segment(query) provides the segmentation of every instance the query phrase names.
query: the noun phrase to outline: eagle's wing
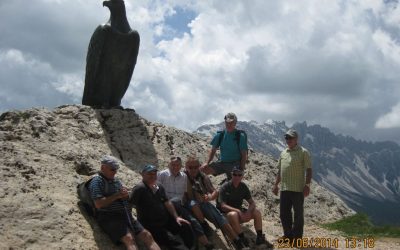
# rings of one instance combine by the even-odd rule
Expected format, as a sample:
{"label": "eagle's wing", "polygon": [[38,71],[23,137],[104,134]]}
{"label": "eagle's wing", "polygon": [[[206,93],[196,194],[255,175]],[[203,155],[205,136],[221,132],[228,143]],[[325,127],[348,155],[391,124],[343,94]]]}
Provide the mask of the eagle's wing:
{"label": "eagle's wing", "polygon": [[99,25],[94,32],[92,36],[89,44],[87,56],[86,61],[86,65],[85,84],[82,102],[83,105],[93,105],[93,95],[96,89],[96,79],[99,71],[99,67],[103,53],[103,48],[105,41],[107,32],[109,32],[109,27],[105,25]]}
{"label": "eagle's wing", "polygon": [[135,66],[137,62],[138,52],[139,54],[140,38],[139,34],[136,30],[132,30],[128,35],[130,39],[129,39],[132,44],[133,49],[132,49],[130,53],[131,53],[130,57],[131,59],[128,63],[127,68],[130,69],[127,75],[126,76],[127,80],[126,83],[127,83],[124,89],[123,93],[125,93],[129,85]]}

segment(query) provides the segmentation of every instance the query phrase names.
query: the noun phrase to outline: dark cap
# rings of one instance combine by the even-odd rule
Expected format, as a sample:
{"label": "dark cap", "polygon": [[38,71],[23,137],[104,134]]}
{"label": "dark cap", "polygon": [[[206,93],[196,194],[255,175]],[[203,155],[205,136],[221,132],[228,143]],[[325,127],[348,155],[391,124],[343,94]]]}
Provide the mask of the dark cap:
{"label": "dark cap", "polygon": [[118,161],[115,157],[108,155],[104,155],[106,156],[103,156],[101,160],[101,164],[104,165],[110,166],[113,170],[115,170],[119,169],[119,165]]}
{"label": "dark cap", "polygon": [[147,173],[155,171],[158,171],[157,167],[156,167],[153,165],[149,164],[145,166],[144,167],[141,172],[142,173]]}
{"label": "dark cap", "polygon": [[237,120],[237,116],[233,113],[229,112],[231,113],[226,114],[224,118],[225,122],[234,122],[232,121],[236,122]]}
{"label": "dark cap", "polygon": [[238,166],[236,166],[232,169],[232,173],[239,173],[243,174],[243,170]]}
{"label": "dark cap", "polygon": [[298,135],[297,131],[293,129],[289,129],[285,134],[285,137],[288,136],[292,138],[297,138],[298,136]]}

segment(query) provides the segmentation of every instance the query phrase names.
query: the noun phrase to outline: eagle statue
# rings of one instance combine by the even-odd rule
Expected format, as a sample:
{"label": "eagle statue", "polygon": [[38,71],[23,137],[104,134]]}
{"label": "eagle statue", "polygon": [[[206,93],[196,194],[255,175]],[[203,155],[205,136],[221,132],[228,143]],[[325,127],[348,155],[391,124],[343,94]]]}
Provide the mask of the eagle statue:
{"label": "eagle statue", "polygon": [[106,0],[102,4],[110,9],[110,18],[108,22],[97,27],[92,36],[89,44],[86,62],[86,66],[85,83],[82,104],[98,108],[110,109],[111,108],[121,108],[121,101],[129,85],[137,60],[140,41],[140,37],[137,31],[131,29],[128,22],[126,15],[125,5],[123,0]]}

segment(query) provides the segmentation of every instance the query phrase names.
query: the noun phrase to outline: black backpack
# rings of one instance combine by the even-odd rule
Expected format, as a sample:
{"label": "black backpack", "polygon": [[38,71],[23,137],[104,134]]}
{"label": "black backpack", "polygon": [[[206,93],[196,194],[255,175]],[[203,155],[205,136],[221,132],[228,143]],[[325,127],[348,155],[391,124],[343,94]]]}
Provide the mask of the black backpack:
{"label": "black backpack", "polygon": [[77,193],[79,201],[78,204],[83,207],[87,214],[91,216],[96,217],[97,213],[93,199],[91,198],[91,194],[88,187],[95,176],[100,176],[104,184],[105,193],[108,193],[109,189],[109,184],[101,174],[97,174],[93,175],[87,180],[77,185]]}
{"label": "black backpack", "polygon": [[[236,129],[235,132],[235,140],[240,152],[240,137],[242,133],[245,139],[247,145],[247,133],[243,130]],[[222,140],[224,136],[225,130],[221,130],[223,131],[217,131],[217,133],[219,136],[218,140],[218,144],[217,146],[218,148],[221,144]],[[248,149],[246,155],[246,160],[248,160]]]}

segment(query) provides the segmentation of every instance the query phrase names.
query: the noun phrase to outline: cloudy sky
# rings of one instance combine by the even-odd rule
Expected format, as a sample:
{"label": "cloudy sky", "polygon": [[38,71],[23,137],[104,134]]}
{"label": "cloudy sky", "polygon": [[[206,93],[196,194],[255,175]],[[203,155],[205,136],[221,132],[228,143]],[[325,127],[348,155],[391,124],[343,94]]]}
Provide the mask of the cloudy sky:
{"label": "cloudy sky", "polygon": [[[203,124],[220,122],[227,111],[234,111],[241,120],[252,120],[263,122],[269,119],[283,121],[289,125],[297,121],[323,125],[335,132],[367,140],[392,140],[400,142],[400,5],[397,0],[309,0],[245,0],[241,1],[219,0],[198,1],[186,0],[126,0],[127,15],[131,26],[140,33],[141,42],[138,60],[130,86],[123,100],[123,106],[133,108],[145,118],[190,131]],[[109,13],[100,0],[0,0],[0,89],[0,113],[12,109],[25,109],[33,107],[54,107],[64,104],[80,103],[84,85],[86,50],[91,36],[95,28],[109,19]]]}

